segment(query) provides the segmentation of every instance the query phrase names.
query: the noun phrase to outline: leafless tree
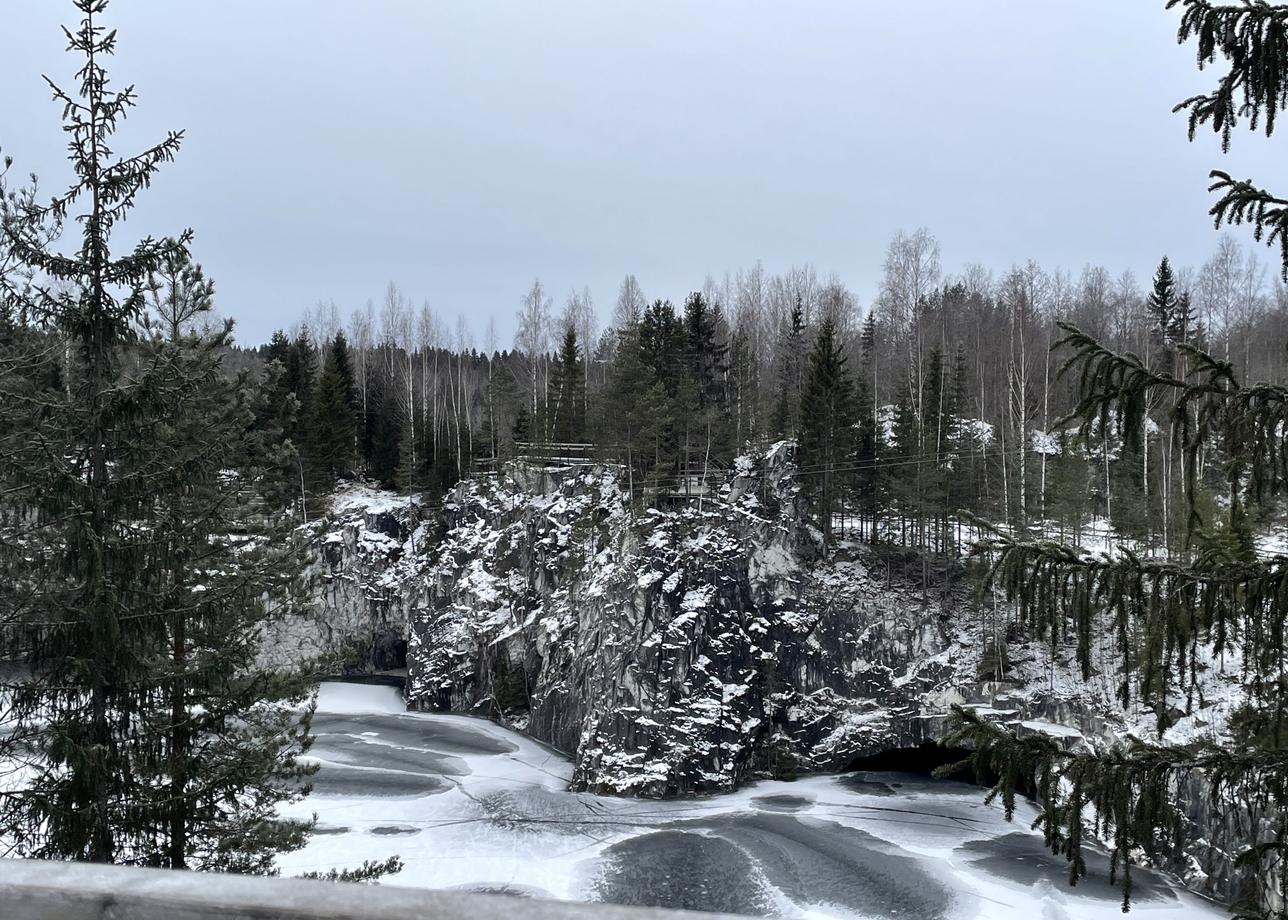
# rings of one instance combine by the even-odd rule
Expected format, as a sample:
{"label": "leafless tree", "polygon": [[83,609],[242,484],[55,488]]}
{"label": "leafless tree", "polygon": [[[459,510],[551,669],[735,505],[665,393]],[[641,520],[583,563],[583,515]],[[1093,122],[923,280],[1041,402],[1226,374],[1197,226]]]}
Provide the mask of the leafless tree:
{"label": "leafless tree", "polygon": [[919,315],[926,298],[939,282],[941,273],[940,248],[934,237],[923,227],[910,234],[899,231],[889,245],[883,267],[883,274],[878,302],[894,339],[905,341],[908,355],[908,386],[916,416],[920,418],[924,415],[923,392],[925,351],[924,328]]}
{"label": "leafless tree", "polygon": [[638,322],[647,304],[644,294],[634,274],[628,274],[620,286],[612,317],[612,324],[616,329],[621,329]]}
{"label": "leafless tree", "polygon": [[361,422],[356,431],[357,437],[362,438],[368,424],[369,412],[370,357],[374,344],[374,307],[369,299],[363,309],[352,311],[349,322],[349,336],[355,358],[354,362],[361,409]]}
{"label": "leafless tree", "polygon": [[528,366],[530,405],[532,416],[536,417],[539,404],[543,402],[548,380],[548,361],[550,341],[551,303],[538,277],[524,297],[517,317],[518,325],[515,341],[515,348],[525,356]]}

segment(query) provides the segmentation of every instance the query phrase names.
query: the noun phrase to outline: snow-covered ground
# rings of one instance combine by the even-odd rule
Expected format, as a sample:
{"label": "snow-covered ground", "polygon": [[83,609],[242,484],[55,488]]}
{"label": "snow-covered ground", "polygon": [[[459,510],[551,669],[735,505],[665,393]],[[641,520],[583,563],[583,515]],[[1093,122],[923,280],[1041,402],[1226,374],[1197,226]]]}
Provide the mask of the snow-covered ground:
{"label": "snow-covered ground", "polygon": [[[665,802],[609,798],[567,791],[572,765],[559,753],[491,723],[466,717],[405,713],[399,691],[389,687],[324,683],[314,724],[318,739],[312,753],[321,763],[313,795],[295,808],[319,816],[318,832],[305,849],[280,859],[284,874],[351,866],[397,854],[406,867],[386,884],[519,893],[537,896],[803,917],[1029,920],[1100,918],[1118,913],[1119,891],[1107,884],[1105,858],[1090,858],[1091,876],[1070,890],[1066,862],[1047,853],[1025,807],[1009,825],[977,788],[900,774],[862,773],[753,784],[734,794]],[[1134,877],[1133,913],[1155,920],[1228,916],[1225,911],[1142,871]]]}

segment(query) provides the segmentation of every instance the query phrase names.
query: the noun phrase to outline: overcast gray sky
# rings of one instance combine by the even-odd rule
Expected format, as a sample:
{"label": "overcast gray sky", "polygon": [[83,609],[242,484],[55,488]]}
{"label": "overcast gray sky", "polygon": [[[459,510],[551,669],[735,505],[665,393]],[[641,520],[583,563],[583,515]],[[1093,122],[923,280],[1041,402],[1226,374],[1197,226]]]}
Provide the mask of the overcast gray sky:
{"label": "overcast gray sky", "polygon": [[[478,341],[491,313],[509,345],[515,308],[535,275],[542,278],[560,306],[569,289],[588,284],[605,319],[624,273],[636,273],[647,296],[678,299],[713,275],[761,261],[770,273],[806,261],[850,284],[865,307],[875,295],[885,246],[897,229],[925,225],[940,239],[946,271],[979,261],[999,270],[1030,258],[1076,271],[1089,262],[1146,276],[1164,251],[1178,263],[1200,263],[1215,245],[1205,175],[1215,165],[1274,185],[1269,144],[1244,133],[1226,158],[1209,134],[1190,145],[1173,104],[1212,81],[1194,68],[1193,48],[1175,45],[1176,16],[1159,0],[920,0],[913,2],[518,2],[399,0],[114,0],[107,19],[121,30],[113,82],[135,82],[141,100],[117,147],[125,153],[175,127],[188,132],[178,161],[165,169],[126,228],[137,234],[196,230],[194,253],[218,282],[220,311],[237,319],[242,342],[259,342],[319,300],[335,299],[343,314],[382,294],[389,280],[450,318],[465,313]],[[62,0],[0,0],[0,146],[51,190],[68,179],[57,107],[48,100],[41,72],[70,84],[75,67],[57,27],[75,12]]]}

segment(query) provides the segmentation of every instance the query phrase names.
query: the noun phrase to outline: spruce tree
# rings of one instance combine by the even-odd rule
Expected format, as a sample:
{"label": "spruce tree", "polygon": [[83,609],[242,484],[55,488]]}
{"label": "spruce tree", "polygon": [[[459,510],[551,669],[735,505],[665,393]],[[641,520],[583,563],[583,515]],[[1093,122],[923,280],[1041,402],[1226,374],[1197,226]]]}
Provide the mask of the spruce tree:
{"label": "spruce tree", "polygon": [[834,321],[829,316],[821,323],[810,358],[801,405],[800,467],[804,471],[803,480],[817,519],[825,550],[833,545],[833,517],[842,493],[842,475],[838,469],[852,454],[856,426],[853,382],[849,375],[841,343],[837,339]]}
{"label": "spruce tree", "polygon": [[519,405],[512,427],[512,436],[514,441],[521,444],[528,443],[531,437],[532,420],[525,401]]}
{"label": "spruce tree", "polygon": [[626,468],[627,484],[633,499],[638,497],[647,479],[657,480],[657,466],[666,459],[666,437],[672,422],[672,404],[664,386],[646,361],[648,354],[641,339],[641,322],[620,330],[601,405],[601,416],[597,426],[602,436],[612,444]]}
{"label": "spruce tree", "polygon": [[306,328],[291,342],[283,382],[296,399],[297,409],[294,429],[291,433],[298,447],[307,442],[307,434],[314,422],[314,406],[318,369],[317,351]]}
{"label": "spruce tree", "polygon": [[[646,429],[648,448],[644,453],[642,462],[652,481],[679,473],[680,449],[686,445],[680,444],[682,423],[687,422],[687,415],[680,414],[695,401],[692,376],[686,372],[686,337],[683,321],[670,301],[658,300],[647,308],[635,329],[636,356],[646,369],[647,379],[641,390],[632,396],[632,403],[647,404],[651,409],[643,416],[636,414],[631,426],[637,431]],[[660,388],[659,393],[651,392],[654,384]]]}
{"label": "spruce tree", "polygon": [[879,331],[875,309],[869,311],[861,329],[860,338],[860,350],[862,365],[861,371],[870,385],[871,399],[870,408],[873,415],[873,425],[877,425],[876,415],[880,405],[880,392],[878,340]]}
{"label": "spruce tree", "polygon": [[397,484],[403,427],[398,395],[388,375],[374,374],[369,388],[367,422],[363,437],[367,459],[367,473],[383,486],[391,487]]}
{"label": "spruce tree", "polygon": [[686,489],[694,475],[700,477],[704,490],[713,459],[721,462],[730,455],[728,418],[725,409],[725,381],[727,369],[727,344],[724,338],[723,318],[718,308],[711,305],[700,292],[692,292],[686,300],[683,318],[683,339],[684,365],[680,388],[676,392],[675,405],[680,412],[679,424],[683,429],[683,447]]}
{"label": "spruce tree", "polygon": [[1176,339],[1180,323],[1178,295],[1175,286],[1175,280],[1168,258],[1164,255],[1156,271],[1151,292],[1146,303],[1155,329],[1164,342],[1169,344]]}
{"label": "spruce tree", "polygon": [[870,528],[869,539],[874,545],[880,541],[880,519],[886,476],[879,461],[882,450],[883,433],[878,425],[877,409],[876,352],[876,321],[874,312],[869,312],[863,324],[860,339],[861,366],[860,371],[861,384],[857,390],[858,398],[856,403],[859,419],[856,453],[857,466],[856,489],[861,513],[866,515]]}
{"label": "spruce tree", "polygon": [[720,312],[708,303],[701,293],[695,291],[686,299],[683,318],[683,350],[686,369],[695,386],[696,406],[700,412],[721,402],[721,380],[725,367],[727,347],[720,339]]}
{"label": "spruce tree", "polygon": [[653,379],[661,383],[670,397],[675,397],[683,375],[685,352],[685,334],[682,322],[676,314],[673,304],[669,301],[657,300],[646,309],[636,329],[636,333],[642,361],[652,372]]}
{"label": "spruce tree", "polygon": [[515,440],[521,440],[516,429],[519,414],[524,410],[524,404],[513,376],[505,371],[490,374],[485,393],[483,424],[483,437],[489,456],[494,460],[508,456]]}
{"label": "spruce tree", "polygon": [[[916,462],[913,467],[919,480],[920,507],[919,514],[921,521],[919,539],[922,548],[942,550],[939,541],[948,526],[948,476],[952,453],[951,435],[955,422],[955,411],[942,349],[937,344],[931,348],[926,364],[925,380],[922,386],[924,409],[921,431],[921,442]],[[938,534],[934,536],[926,532],[926,518],[934,514],[934,529]]]}
{"label": "spruce tree", "polygon": [[629,438],[639,444],[639,462],[645,483],[657,487],[661,481],[672,473],[675,467],[671,434],[674,417],[674,402],[661,381],[656,381],[632,400],[628,422]]}
{"label": "spruce tree", "polygon": [[327,351],[313,402],[313,423],[309,434],[309,454],[321,483],[328,486],[337,478],[351,473],[356,457],[356,412],[351,364],[344,335],[339,333]]}
{"label": "spruce tree", "polygon": [[746,329],[740,326],[733,331],[730,337],[729,384],[727,389],[728,393],[731,437],[734,445],[740,448],[761,434],[757,426],[757,404],[760,379],[750,335]]}
{"label": "spruce tree", "polygon": [[858,428],[855,445],[856,474],[855,479],[855,490],[860,514],[867,519],[869,530],[869,541],[874,544],[879,542],[879,534],[883,476],[879,461],[881,446],[874,415],[870,408],[872,396],[870,387],[864,377],[857,388],[858,396],[856,403],[858,414]]}
{"label": "spruce tree", "polygon": [[296,427],[299,405],[288,379],[288,369],[292,363],[292,345],[283,330],[275,330],[265,351],[266,383],[268,390],[268,400],[265,409],[267,414],[265,423],[275,425],[282,435],[292,446],[290,453],[295,469],[293,476],[296,490],[301,490],[303,486],[303,460],[290,438],[299,436]]}
{"label": "spruce tree", "polygon": [[408,410],[399,402],[394,409],[396,422],[400,436],[398,440],[396,466],[393,485],[400,491],[410,496],[423,491],[426,485],[425,476],[426,471],[423,461],[424,453],[418,456]]}
{"label": "spruce tree", "polygon": [[303,329],[296,338],[292,340],[282,383],[293,398],[293,411],[286,433],[292,447],[299,486],[302,510],[307,518],[309,496],[328,483],[319,481],[317,465],[313,461],[312,451],[315,446],[313,435],[316,423],[315,404],[317,369],[317,354],[307,329]]}
{"label": "spruce tree", "polygon": [[331,344],[329,356],[334,364],[340,391],[345,405],[356,421],[358,410],[358,391],[353,364],[352,352],[343,331],[339,331]]}
{"label": "spruce tree", "polygon": [[[1180,102],[1173,111],[1188,111],[1190,140],[1205,124],[1221,137],[1223,150],[1228,152],[1234,131],[1243,117],[1252,131],[1262,128],[1267,137],[1273,134],[1279,112],[1288,106],[1288,39],[1285,34],[1288,5],[1258,0],[1235,4],[1214,3],[1209,0],[1168,0],[1167,8],[1182,7],[1178,42],[1196,41],[1198,66],[1201,71],[1221,58],[1228,68],[1211,92],[1197,94]],[[1288,199],[1276,196],[1250,179],[1236,180],[1225,170],[1212,170],[1209,190],[1219,194],[1210,211],[1216,226],[1250,224],[1257,240],[1280,247],[1282,277],[1288,282]]]}
{"label": "spruce tree", "polygon": [[804,314],[802,300],[798,296],[789,317],[780,332],[777,350],[778,376],[778,392],[771,424],[775,438],[791,438],[797,436],[799,430],[801,393],[804,362],[803,357]]}
{"label": "spruce tree", "polygon": [[554,377],[552,381],[552,397],[555,403],[552,413],[553,425],[552,438],[559,443],[579,443],[585,435],[585,373],[575,325],[569,324],[565,330],[555,367]]}
{"label": "spruce tree", "polygon": [[[257,427],[263,394],[252,379],[230,375],[221,365],[230,328],[203,335],[149,335],[145,314],[149,279],[169,264],[184,264],[189,236],[144,241],[123,255],[111,252],[112,231],[181,142],[178,132],[133,158],[114,158],[109,141],[134,98],[132,89],[111,92],[103,65],[116,37],[97,23],[106,0],[75,0],[83,21],[68,36],[70,49],[84,57],[77,92],[53,91],[63,110],[76,183],[44,209],[31,209],[5,230],[23,265],[60,284],[32,290],[29,313],[45,317],[61,348],[15,346],[0,376],[0,486],[6,497],[0,516],[0,622],[6,655],[24,661],[30,673],[5,685],[11,729],[3,744],[21,747],[31,772],[26,784],[0,792],[0,831],[21,856],[269,872],[275,853],[301,845],[308,824],[277,820],[276,807],[304,792],[309,709],[296,707],[307,691],[302,675],[259,670],[254,661],[269,604],[287,602],[292,584],[289,540],[273,528],[284,500],[280,432]],[[76,252],[57,252],[39,230],[46,217],[73,213],[82,235]]]}
{"label": "spruce tree", "polygon": [[[951,422],[949,428],[950,469],[945,488],[945,514],[978,508],[983,492],[981,480],[984,462],[977,436],[966,417],[972,403],[968,392],[969,366],[965,347],[960,342],[955,350],[950,388]],[[957,527],[961,526],[961,516],[958,514]]]}

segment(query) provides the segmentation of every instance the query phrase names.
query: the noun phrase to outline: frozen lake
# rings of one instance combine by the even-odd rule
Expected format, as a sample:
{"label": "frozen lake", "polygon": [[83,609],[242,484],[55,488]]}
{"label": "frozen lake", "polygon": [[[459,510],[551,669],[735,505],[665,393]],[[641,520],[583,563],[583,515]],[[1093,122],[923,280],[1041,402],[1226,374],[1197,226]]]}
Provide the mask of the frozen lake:
{"label": "frozen lake", "polygon": [[[545,897],[801,917],[949,918],[1101,918],[1118,913],[1119,891],[1107,885],[1107,860],[1091,858],[1092,875],[1073,890],[1066,885],[1067,863],[1047,853],[1024,808],[1010,825],[977,787],[893,773],[864,773],[757,783],[731,795],[665,802],[617,799],[567,791],[572,766],[562,755],[491,723],[466,717],[405,713],[398,689],[331,682],[322,686],[312,753],[321,763],[313,795],[296,808],[319,815],[318,832],[304,850],[280,858],[283,874],[350,866],[398,854],[406,867],[386,884],[512,893]],[[1142,872],[1134,877],[1133,913],[1154,920],[1229,916],[1225,911]]]}

